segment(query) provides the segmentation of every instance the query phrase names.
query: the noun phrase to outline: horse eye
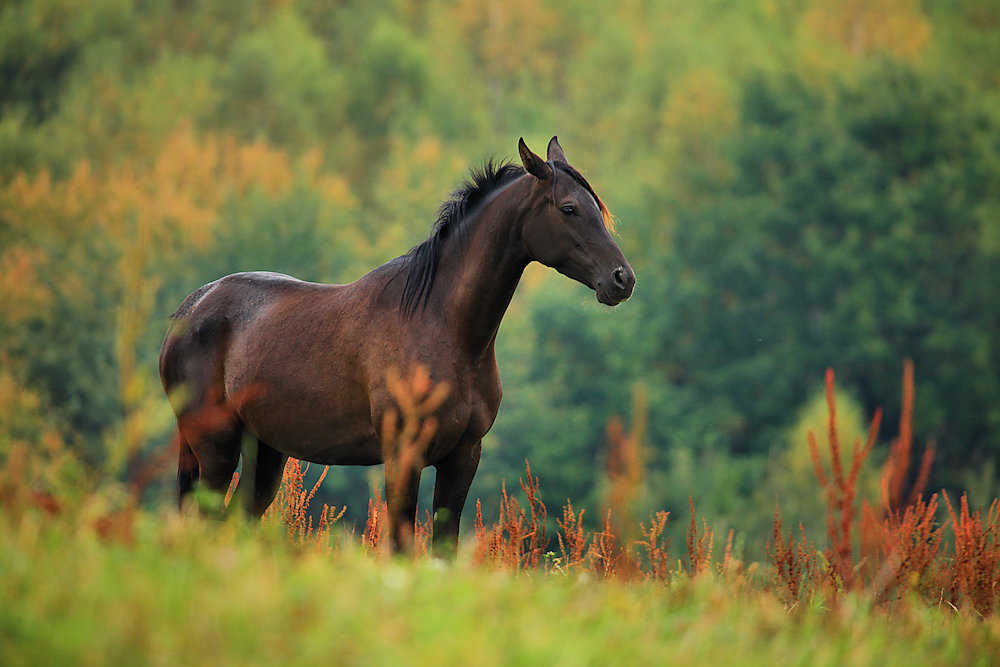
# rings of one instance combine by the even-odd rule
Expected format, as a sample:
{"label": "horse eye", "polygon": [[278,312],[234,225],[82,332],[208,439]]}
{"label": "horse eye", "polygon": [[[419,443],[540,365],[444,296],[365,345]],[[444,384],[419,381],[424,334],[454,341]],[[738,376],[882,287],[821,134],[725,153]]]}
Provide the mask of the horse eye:
{"label": "horse eye", "polygon": [[570,216],[575,215],[576,212],[574,207],[571,205],[565,205],[560,208],[560,211],[565,215]]}

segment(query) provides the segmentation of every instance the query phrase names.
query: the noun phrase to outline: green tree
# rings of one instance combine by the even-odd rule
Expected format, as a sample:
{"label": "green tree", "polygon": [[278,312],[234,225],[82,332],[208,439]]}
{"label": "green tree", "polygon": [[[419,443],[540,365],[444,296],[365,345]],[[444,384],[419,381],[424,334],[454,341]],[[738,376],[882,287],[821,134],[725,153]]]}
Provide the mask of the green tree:
{"label": "green tree", "polygon": [[223,95],[219,105],[219,117],[242,138],[249,140],[264,139],[276,145],[298,149],[323,143],[324,139],[334,135],[344,119],[344,79],[329,63],[323,43],[291,8],[274,13],[267,23],[236,40],[219,80]]}
{"label": "green tree", "polygon": [[946,466],[993,457],[1000,439],[1000,292],[1000,255],[991,243],[1000,217],[1000,166],[996,117],[977,104],[973,92],[959,83],[897,64],[879,63],[853,84],[841,83],[829,94],[794,75],[760,77],[748,84],[743,95],[741,125],[729,150],[735,174],[724,187],[708,181],[694,204],[680,206],[668,272],[676,281],[655,288],[667,315],[660,320],[661,356],[677,361],[677,379],[703,396],[724,396],[740,419],[732,446],[735,451],[765,451],[826,366],[834,366],[846,386],[852,387],[868,410],[887,403],[891,422],[901,360],[912,355],[918,372],[917,431],[939,438]]}

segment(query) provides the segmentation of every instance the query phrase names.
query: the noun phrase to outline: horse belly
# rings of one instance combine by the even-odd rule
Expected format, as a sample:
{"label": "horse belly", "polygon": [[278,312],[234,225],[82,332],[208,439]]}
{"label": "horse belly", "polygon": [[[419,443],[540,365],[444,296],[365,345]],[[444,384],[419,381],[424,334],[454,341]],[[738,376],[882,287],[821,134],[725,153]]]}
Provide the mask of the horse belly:
{"label": "horse belly", "polygon": [[345,413],[315,406],[309,407],[309,401],[298,402],[277,400],[258,410],[245,410],[242,416],[247,428],[263,442],[289,456],[323,465],[374,465],[382,462],[381,447],[370,419],[365,412]]}
{"label": "horse belly", "polygon": [[381,449],[371,417],[371,408],[364,388],[351,381],[342,362],[338,372],[329,372],[321,378],[316,377],[316,367],[337,367],[332,363],[313,360],[311,364],[302,363],[304,356],[297,359],[285,359],[283,363],[261,363],[243,368],[241,373],[232,373],[232,382],[227,382],[227,394],[232,395],[243,387],[247,395],[239,410],[240,418],[249,430],[267,445],[292,457],[324,465],[372,465],[381,463]]}
{"label": "horse belly", "polygon": [[225,373],[226,393],[231,396],[245,391],[247,399],[239,409],[240,418],[249,430],[268,446],[295,458],[325,465],[372,465],[381,463],[381,448],[372,421],[368,390],[349,339],[333,319],[292,303],[271,306],[260,310],[255,320],[235,336],[228,351]]}

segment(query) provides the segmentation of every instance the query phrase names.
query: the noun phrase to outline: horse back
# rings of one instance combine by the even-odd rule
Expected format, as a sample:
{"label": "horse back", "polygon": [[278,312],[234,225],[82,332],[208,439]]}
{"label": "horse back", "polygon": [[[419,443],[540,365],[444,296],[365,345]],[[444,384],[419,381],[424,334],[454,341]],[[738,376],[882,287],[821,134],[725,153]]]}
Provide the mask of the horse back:
{"label": "horse back", "polygon": [[304,282],[287,275],[267,272],[248,272],[229,275],[202,286],[189,295],[170,317],[171,323],[161,348],[160,363],[161,380],[168,390],[177,383],[190,381],[191,368],[208,363],[220,364],[231,335],[244,329],[257,318],[262,310],[270,307],[286,293],[319,287],[318,284]]}

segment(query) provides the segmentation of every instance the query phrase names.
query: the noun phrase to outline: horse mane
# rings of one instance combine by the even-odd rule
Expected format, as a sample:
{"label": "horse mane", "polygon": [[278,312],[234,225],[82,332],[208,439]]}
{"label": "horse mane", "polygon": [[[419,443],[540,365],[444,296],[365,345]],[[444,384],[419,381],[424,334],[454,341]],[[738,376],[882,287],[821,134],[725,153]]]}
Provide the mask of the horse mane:
{"label": "horse mane", "polygon": [[[400,299],[400,310],[405,317],[410,317],[427,303],[434,283],[443,246],[446,239],[460,230],[471,212],[492,195],[526,173],[524,168],[507,160],[498,161],[489,157],[481,167],[472,169],[470,176],[441,206],[429,237],[424,241],[411,249],[406,256],[406,278]],[[551,163],[572,178],[593,197],[609,230],[613,231],[614,219],[604,204],[584,177],[573,166],[561,161]]]}
{"label": "horse mane", "polygon": [[472,170],[468,179],[441,206],[429,237],[424,241],[411,249],[407,255],[407,274],[401,297],[400,308],[405,317],[409,317],[426,304],[434,282],[444,243],[447,238],[459,231],[471,211],[500,189],[525,173],[522,167],[506,160],[498,161],[490,157],[481,167]]}

